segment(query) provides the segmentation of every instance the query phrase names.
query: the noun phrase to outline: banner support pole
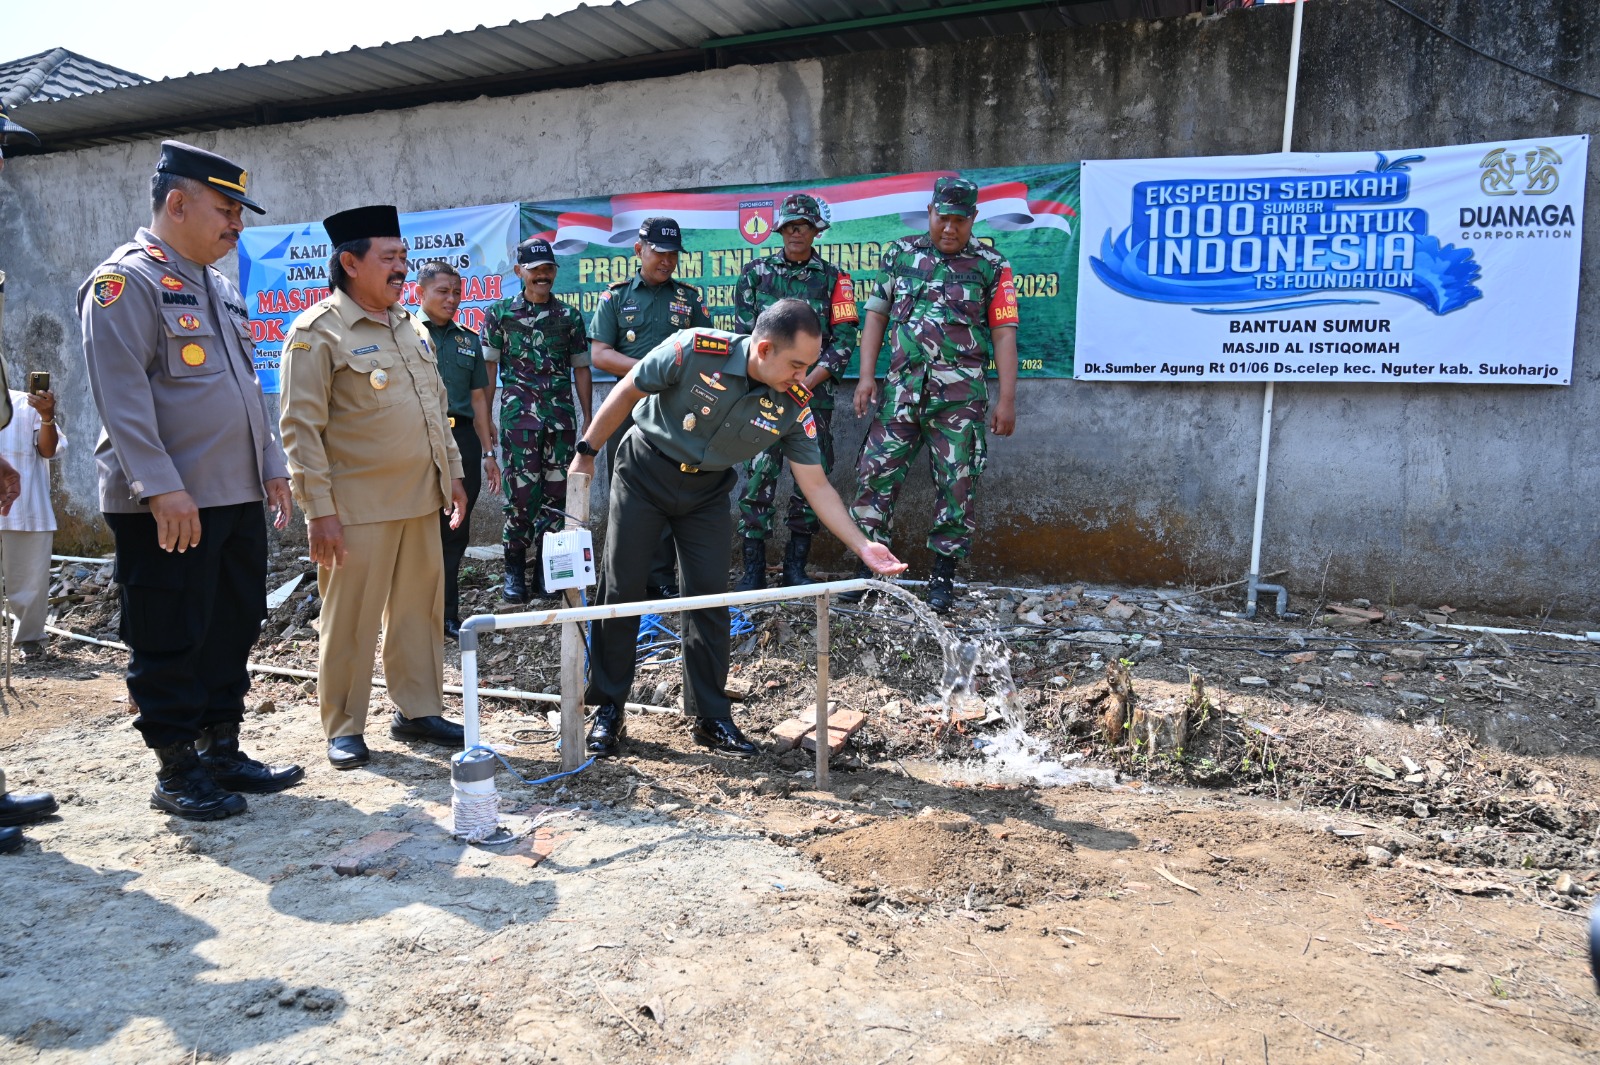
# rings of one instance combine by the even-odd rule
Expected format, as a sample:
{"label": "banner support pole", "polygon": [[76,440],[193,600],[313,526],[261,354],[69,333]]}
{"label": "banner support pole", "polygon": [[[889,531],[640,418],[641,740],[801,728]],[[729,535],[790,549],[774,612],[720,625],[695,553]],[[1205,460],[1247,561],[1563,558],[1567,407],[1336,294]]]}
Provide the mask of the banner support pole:
{"label": "banner support pole", "polygon": [[[1249,582],[1245,615],[1254,618],[1260,591],[1277,592],[1279,612],[1283,611],[1288,597],[1281,586],[1261,584],[1260,579],[1265,504],[1271,442],[1272,419],[1275,393],[1275,381],[1270,380],[1265,383],[1262,406],[1262,420],[1253,521],[1251,555],[1248,574]],[[1290,152],[1295,112],[1303,20],[1304,0],[1295,0],[1282,138],[1280,152]]]}

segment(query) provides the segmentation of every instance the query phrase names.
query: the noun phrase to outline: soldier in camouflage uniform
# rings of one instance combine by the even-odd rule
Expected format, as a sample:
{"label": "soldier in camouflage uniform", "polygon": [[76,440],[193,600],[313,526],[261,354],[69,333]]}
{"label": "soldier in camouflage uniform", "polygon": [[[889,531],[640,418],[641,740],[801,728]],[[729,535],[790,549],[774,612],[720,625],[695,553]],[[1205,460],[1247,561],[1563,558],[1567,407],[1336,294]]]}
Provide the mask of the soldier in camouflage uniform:
{"label": "soldier in camouflage uniform", "polygon": [[544,596],[540,555],[543,533],[561,526],[566,499],[566,472],[573,456],[577,432],[588,423],[593,406],[589,346],[581,313],[551,293],[558,269],[550,243],[532,237],[518,245],[515,272],[523,284],[521,293],[493,304],[486,313],[484,340],[499,365],[502,390],[500,424],[505,466],[503,474],[505,574],[502,595],[509,602],[528,602],[526,563],[530,544],[535,558],[534,578],[539,598]]}
{"label": "soldier in camouflage uniform", "polygon": [[[866,318],[861,340],[862,372],[853,402],[857,415],[865,416],[879,396],[872,371],[887,332],[891,356],[883,400],[863,446],[858,469],[859,487],[850,515],[873,541],[888,543],[895,498],[918,451],[927,444],[939,503],[927,543],[936,558],[929,586],[929,605],[943,614],[953,605],[955,567],[970,552],[975,488],[986,457],[986,430],[1007,437],[1014,429],[1018,314],[1011,268],[1001,255],[971,238],[979,194],[976,184],[961,178],[944,177],[936,182],[927,234],[895,241],[884,252],[880,275],[865,306]],[[992,357],[998,373],[999,396],[991,411],[985,372]]]}
{"label": "soldier in camouflage uniform", "polygon": [[[749,334],[760,312],[782,298],[799,298],[812,307],[823,327],[820,361],[803,383],[812,393],[810,408],[816,422],[824,472],[831,474],[834,462],[830,420],[834,404],[833,379],[842,374],[856,347],[859,320],[850,275],[814,253],[813,244],[818,234],[829,226],[815,197],[797,193],[785,198],[773,223],[783,239],[783,249],[748,264],[739,276],[734,293],[734,332]],[[741,591],[765,587],[765,539],[769,536],[783,457],[776,444],[748,462],[746,487],[739,501],[744,571],[735,589]],[[790,534],[781,583],[786,587],[811,583],[804,570],[812,539],[822,524],[797,487],[789,499],[788,522]]]}

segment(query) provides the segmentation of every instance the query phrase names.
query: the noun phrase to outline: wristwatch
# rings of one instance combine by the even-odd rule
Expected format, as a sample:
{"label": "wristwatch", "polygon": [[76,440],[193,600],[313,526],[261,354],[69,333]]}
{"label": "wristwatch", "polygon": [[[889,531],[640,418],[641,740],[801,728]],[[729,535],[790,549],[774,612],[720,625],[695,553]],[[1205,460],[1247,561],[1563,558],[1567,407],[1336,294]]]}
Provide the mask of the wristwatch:
{"label": "wristwatch", "polygon": [[576,444],[576,452],[582,456],[594,456],[598,454],[598,449],[588,443],[586,439],[580,438]]}

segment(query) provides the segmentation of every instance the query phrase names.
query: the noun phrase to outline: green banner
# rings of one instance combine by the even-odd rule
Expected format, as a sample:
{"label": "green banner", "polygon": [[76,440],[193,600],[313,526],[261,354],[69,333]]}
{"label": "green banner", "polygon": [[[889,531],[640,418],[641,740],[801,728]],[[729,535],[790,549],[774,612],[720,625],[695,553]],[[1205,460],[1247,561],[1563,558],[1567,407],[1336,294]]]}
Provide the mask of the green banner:
{"label": "green banner", "polygon": [[[914,174],[865,176],[823,182],[750,185],[522,203],[522,234],[542,236],[553,243],[560,270],[554,290],[589,317],[609,284],[632,277],[639,263],[632,250],[642,220],[655,216],[672,216],[682,228],[685,246],[676,276],[699,287],[717,326],[731,329],[734,285],[745,264],[782,248],[772,225],[774,212],[788,193],[805,192],[818,198],[831,224],[818,238],[815,251],[851,274],[861,304],[877,284],[882,250],[893,240],[927,231],[927,207],[935,179],[958,172],[935,171]],[[1061,378],[1072,376],[1078,263],[1079,167],[1074,163],[960,171],[980,187],[979,212],[973,237],[1002,253],[1012,266],[1019,306],[1019,370],[1022,377]],[[879,374],[888,366],[887,345],[880,358]]]}

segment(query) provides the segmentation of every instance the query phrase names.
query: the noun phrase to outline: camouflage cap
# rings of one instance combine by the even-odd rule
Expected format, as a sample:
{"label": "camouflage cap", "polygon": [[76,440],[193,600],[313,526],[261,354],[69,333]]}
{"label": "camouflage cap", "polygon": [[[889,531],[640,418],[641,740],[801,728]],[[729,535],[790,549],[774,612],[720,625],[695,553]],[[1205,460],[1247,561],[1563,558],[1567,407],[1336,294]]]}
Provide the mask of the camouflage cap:
{"label": "camouflage cap", "polygon": [[977,215],[978,187],[974,182],[960,177],[941,177],[936,181],[931,205],[939,214],[973,216]]}
{"label": "camouflage cap", "polygon": [[780,229],[789,222],[798,221],[808,222],[820,231],[829,228],[830,223],[825,217],[820,203],[815,197],[802,193],[794,193],[784,199],[774,219],[774,228]]}

